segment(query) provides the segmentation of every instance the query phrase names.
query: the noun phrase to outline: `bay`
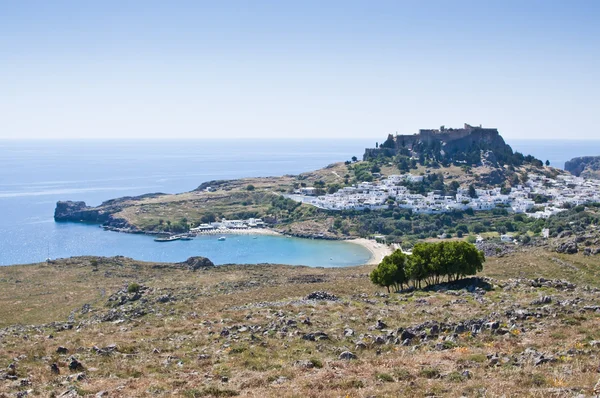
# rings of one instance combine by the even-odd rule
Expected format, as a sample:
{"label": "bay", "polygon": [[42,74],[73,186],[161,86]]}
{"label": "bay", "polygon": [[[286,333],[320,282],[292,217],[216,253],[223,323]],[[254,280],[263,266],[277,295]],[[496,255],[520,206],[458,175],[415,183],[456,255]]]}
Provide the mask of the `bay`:
{"label": "bay", "polygon": [[54,206],[58,200],[82,200],[91,205],[97,205],[107,199],[153,192],[176,193],[192,190],[205,181],[256,176],[273,176],[299,173],[320,168],[336,161],[359,157],[369,142],[365,140],[248,140],[162,141],[0,141],[0,265],[20,264],[78,255],[121,255],[147,261],[182,261],[193,255],[209,257],[215,264],[234,263],[279,263],[315,266],[344,266],[361,264],[369,259],[370,253],[362,247],[351,243],[266,236],[253,237],[232,235],[224,242],[218,242],[215,237],[199,237],[191,241],[156,243],[150,236],[125,234],[105,231],[97,226],[74,223],[55,223],[53,219]]}

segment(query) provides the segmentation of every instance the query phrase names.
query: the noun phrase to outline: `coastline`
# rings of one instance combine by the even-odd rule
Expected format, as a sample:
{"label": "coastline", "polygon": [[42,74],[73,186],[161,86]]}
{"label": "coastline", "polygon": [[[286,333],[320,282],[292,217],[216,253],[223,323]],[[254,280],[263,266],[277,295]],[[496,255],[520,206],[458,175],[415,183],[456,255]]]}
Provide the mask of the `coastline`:
{"label": "coastline", "polygon": [[389,246],[382,244],[376,242],[376,241],[363,238],[357,238],[353,239],[347,240],[347,242],[363,246],[365,248],[371,253],[371,258],[363,265],[375,265],[379,264],[384,257],[392,253],[393,251]]}
{"label": "coastline", "polygon": [[[334,239],[336,240],[343,241],[359,245],[363,247],[369,251],[371,255],[368,261],[362,265],[376,265],[380,263],[383,258],[393,252],[392,248],[384,244],[379,243],[374,240],[363,238],[356,238],[352,239]],[[291,236],[266,228],[253,228],[251,229],[221,229],[205,231],[194,233],[198,236],[203,235],[226,235],[230,234],[251,235]],[[303,240],[308,238],[299,238]]]}
{"label": "coastline", "polygon": [[270,229],[264,228],[235,229],[223,228],[219,229],[209,230],[205,231],[191,232],[192,234],[197,236],[210,235],[230,235],[234,234],[243,235],[283,235],[276,231]]}

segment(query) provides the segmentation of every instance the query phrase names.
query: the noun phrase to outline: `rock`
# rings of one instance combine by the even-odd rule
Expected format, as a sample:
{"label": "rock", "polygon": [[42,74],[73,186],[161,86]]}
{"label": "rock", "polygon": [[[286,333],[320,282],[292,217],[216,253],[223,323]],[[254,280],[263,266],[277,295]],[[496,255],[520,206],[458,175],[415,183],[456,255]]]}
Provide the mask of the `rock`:
{"label": "rock", "polygon": [[470,371],[469,370],[465,370],[460,374],[464,377],[463,378],[467,379],[471,379],[472,375]]}
{"label": "rock", "polygon": [[222,376],[221,378],[221,382],[225,383],[229,382],[229,378],[226,376]]}
{"label": "rock", "polygon": [[80,371],[84,370],[84,367],[81,362],[78,361],[75,357],[71,357],[69,361],[69,369],[72,371]]}
{"label": "rock", "polygon": [[344,351],[339,355],[339,359],[342,360],[350,360],[357,359],[357,356],[353,353],[349,351]]}
{"label": "rock", "polygon": [[69,377],[70,380],[82,381],[82,380],[86,379],[87,376],[86,375],[84,372],[79,372],[81,373],[77,373],[70,376]]}
{"label": "rock", "polygon": [[493,321],[485,324],[485,327],[491,330],[495,330],[499,328],[500,327],[500,323],[497,321]]}
{"label": "rock", "polygon": [[53,374],[60,374],[60,370],[57,363],[53,363],[50,365],[50,369]]}
{"label": "rock", "polygon": [[108,346],[103,348],[98,348],[97,346],[93,346],[92,349],[94,351],[99,355],[102,355],[107,356],[111,354],[115,351],[117,350],[117,348],[116,344],[112,344]]}
{"label": "rock", "polygon": [[278,385],[286,383],[289,379],[288,378],[284,376],[281,376],[277,378],[272,384],[274,384]]}
{"label": "rock", "polygon": [[321,331],[316,331],[318,332],[304,334],[302,337],[303,340],[314,341],[322,340],[326,340],[330,337],[325,333]]}
{"label": "rock", "polygon": [[299,360],[294,362],[294,366],[297,367],[305,369],[310,369],[314,368],[314,364],[312,361],[308,360]]}
{"label": "rock", "polygon": [[333,301],[337,301],[340,299],[334,295],[327,292],[321,291],[311,292],[306,298],[308,300],[322,300]]}
{"label": "rock", "polygon": [[355,346],[355,349],[358,350],[362,350],[367,349],[367,344],[362,341],[358,341]]}
{"label": "rock", "polygon": [[350,337],[354,335],[354,330],[349,328],[345,328],[347,329],[344,329],[344,336],[346,337]]}
{"label": "rock", "polygon": [[460,323],[456,325],[454,329],[454,333],[460,334],[465,332],[465,328],[464,324]]}
{"label": "rock", "polygon": [[549,296],[543,296],[538,299],[531,302],[532,305],[538,305],[549,304],[552,302],[552,298]]}
{"label": "rock", "polygon": [[579,177],[580,176],[584,178],[599,178],[600,174],[600,156],[584,156],[582,157],[577,157],[570,160],[565,163],[564,168],[565,170],[574,175]]}
{"label": "rock", "polygon": [[410,340],[417,336],[413,333],[407,330],[405,330],[401,332],[400,339],[404,341],[405,340]]}
{"label": "rock", "polygon": [[214,267],[214,263],[205,257],[197,256],[188,258],[186,261],[178,264],[185,267],[192,271],[195,271],[202,268],[207,268]]}
{"label": "rock", "polygon": [[91,208],[87,206],[85,202],[81,201],[58,201],[55,208],[54,219],[57,221],[91,221],[90,218],[93,218],[93,222],[97,222],[97,217],[90,217],[89,211]]}
{"label": "rock", "polygon": [[379,319],[374,327],[376,328],[374,329],[381,330],[387,328],[387,325],[380,319]]}
{"label": "rock", "polygon": [[377,336],[374,341],[374,343],[380,345],[385,344],[386,340],[381,336]]}
{"label": "rock", "polygon": [[173,299],[169,294],[165,294],[158,297],[156,301],[159,303],[167,303],[171,301],[173,301]]}
{"label": "rock", "polygon": [[56,397],[59,398],[75,398],[80,396],[77,392],[76,390],[69,390],[65,391]]}
{"label": "rock", "polygon": [[574,254],[578,252],[578,248],[577,244],[573,239],[572,241],[564,242],[559,244],[556,248],[556,252],[561,253],[570,254]]}

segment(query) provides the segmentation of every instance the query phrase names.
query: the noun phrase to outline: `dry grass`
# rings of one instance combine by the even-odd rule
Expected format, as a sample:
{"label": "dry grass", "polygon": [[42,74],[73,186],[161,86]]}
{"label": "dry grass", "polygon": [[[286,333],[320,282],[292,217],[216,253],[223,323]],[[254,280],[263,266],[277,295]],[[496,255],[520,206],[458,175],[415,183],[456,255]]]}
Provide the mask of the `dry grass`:
{"label": "dry grass", "polygon": [[[82,396],[108,390],[110,397],[213,396],[287,397],[506,396],[567,396],[582,392],[588,395],[597,380],[598,348],[589,343],[600,338],[597,313],[581,309],[586,305],[598,305],[597,293],[581,289],[571,291],[523,286],[511,289],[496,288],[480,297],[469,293],[421,292],[385,295],[368,281],[369,266],[329,269],[273,265],[229,266],[194,272],[165,264],[141,263],[125,259],[105,259],[94,268],[91,257],[53,263],[0,268],[0,319],[3,326],[31,323],[40,327],[10,328],[0,331],[0,369],[4,369],[17,358],[17,376],[30,379],[31,386],[19,387],[20,380],[0,382],[0,395],[30,389],[33,396],[46,396],[73,388]],[[512,307],[543,311],[530,303],[542,295],[552,296],[555,315],[517,321],[519,327],[504,335],[483,332],[475,336],[464,332],[442,352],[434,347],[439,338],[407,346],[374,343],[374,337],[386,334],[372,328],[380,318],[393,330],[427,321],[450,322],[496,316],[504,328],[510,322],[505,312]],[[559,277],[597,286],[598,259],[580,256],[561,256],[538,249],[487,260],[485,274],[498,279],[501,286],[508,277]],[[148,287],[147,315],[118,322],[94,322],[95,317],[108,311],[102,289],[109,295],[132,281]],[[510,364],[490,365],[487,354],[518,355],[530,347],[555,356],[556,361],[537,366],[527,361],[521,367]],[[80,381],[69,380],[68,357],[74,354],[85,366],[86,378]],[[318,289],[337,295],[340,301],[306,301],[301,298]],[[59,332],[48,322],[63,321],[75,309],[75,328]],[[308,341],[301,338],[304,334],[317,331],[327,332],[330,340]],[[104,347],[116,343],[118,352],[106,356],[97,354],[92,347]],[[570,311],[560,311],[560,301],[583,299]],[[357,353],[358,359],[346,362],[337,358],[343,349]],[[156,297],[169,293],[176,299],[167,303],[156,303]],[[92,312],[82,315],[79,310],[84,303],[92,304]],[[58,363],[61,375],[51,374],[49,364]],[[307,369],[294,364],[301,359],[314,365]],[[358,339],[368,344],[364,350],[354,348]],[[69,348],[68,354],[56,354],[58,345]],[[235,331],[240,327],[261,327],[254,331]],[[346,328],[354,329],[353,337],[343,336]],[[229,336],[220,336],[224,327],[231,331]],[[557,262],[554,257],[578,269]],[[309,317],[311,325],[301,323]]]}

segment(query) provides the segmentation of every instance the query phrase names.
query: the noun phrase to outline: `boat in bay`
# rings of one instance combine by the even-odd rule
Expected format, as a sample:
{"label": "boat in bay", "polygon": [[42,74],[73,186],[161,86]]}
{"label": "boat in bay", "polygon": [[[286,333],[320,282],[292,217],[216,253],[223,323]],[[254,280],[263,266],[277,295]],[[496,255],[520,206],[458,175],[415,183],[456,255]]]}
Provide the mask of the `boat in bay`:
{"label": "boat in bay", "polygon": [[182,238],[179,236],[169,236],[167,237],[163,237],[155,238],[154,241],[157,242],[167,242],[179,240]]}

